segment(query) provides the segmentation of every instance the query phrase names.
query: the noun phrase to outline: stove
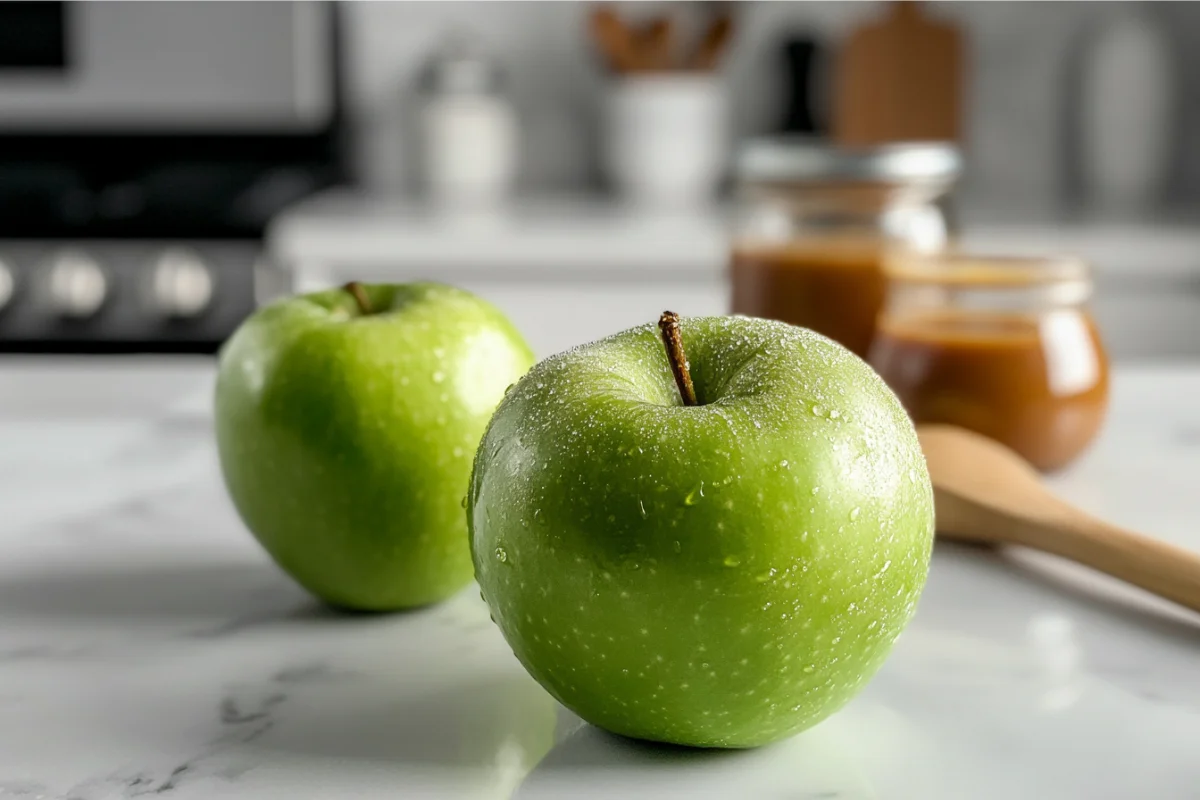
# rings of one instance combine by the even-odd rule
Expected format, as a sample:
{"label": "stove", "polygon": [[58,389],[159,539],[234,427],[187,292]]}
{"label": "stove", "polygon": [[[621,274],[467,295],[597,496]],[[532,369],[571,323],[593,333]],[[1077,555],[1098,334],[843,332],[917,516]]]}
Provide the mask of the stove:
{"label": "stove", "polygon": [[0,352],[213,352],[254,307],[254,279],[267,223],[279,212],[309,194],[344,181],[336,6],[317,3],[0,3],[0,295]]}

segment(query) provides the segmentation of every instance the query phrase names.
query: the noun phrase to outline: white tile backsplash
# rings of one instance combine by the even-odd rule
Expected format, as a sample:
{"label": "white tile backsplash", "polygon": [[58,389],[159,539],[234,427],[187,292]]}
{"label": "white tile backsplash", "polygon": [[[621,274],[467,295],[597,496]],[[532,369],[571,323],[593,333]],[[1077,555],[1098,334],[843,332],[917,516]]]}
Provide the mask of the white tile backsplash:
{"label": "white tile backsplash", "polygon": [[[524,127],[522,184],[535,189],[589,188],[597,184],[595,117],[603,76],[586,35],[587,3],[474,2],[345,4],[352,104],[363,141],[361,170],[371,186],[394,188],[406,182],[405,96],[417,67],[442,36],[453,30],[468,31],[502,60]],[[1071,192],[1069,174],[1072,97],[1070,71],[1082,36],[1112,4],[1053,2],[1032,4],[1016,2],[967,3],[931,2],[931,13],[959,21],[969,41],[967,142],[968,170],[961,190],[968,204],[1039,211],[1057,208]],[[739,31],[725,73],[732,89],[734,134],[743,135],[770,131],[780,114],[781,70],[780,40],[792,30],[808,30],[835,44],[856,21],[879,12],[880,3],[756,2],[739,4]],[[1151,2],[1152,12],[1179,45],[1186,23],[1200,12]],[[1196,187],[1172,185],[1176,200],[1200,190],[1200,160],[1181,148],[1179,160]],[[622,10],[633,15],[652,14],[657,3],[640,3]],[[1179,126],[1188,126],[1190,118],[1181,113]],[[1179,94],[1181,103],[1191,90],[1185,86]]]}

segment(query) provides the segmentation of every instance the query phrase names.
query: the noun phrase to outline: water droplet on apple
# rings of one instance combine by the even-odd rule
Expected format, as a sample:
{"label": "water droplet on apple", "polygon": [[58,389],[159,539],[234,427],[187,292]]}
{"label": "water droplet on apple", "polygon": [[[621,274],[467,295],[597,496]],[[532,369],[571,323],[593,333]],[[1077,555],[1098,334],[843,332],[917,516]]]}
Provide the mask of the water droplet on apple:
{"label": "water droplet on apple", "polygon": [[432,379],[436,383],[441,383],[445,380],[445,375],[442,371],[437,371],[433,373]]}
{"label": "water droplet on apple", "polygon": [[812,674],[815,670],[815,665],[808,665],[803,668],[803,672],[807,674]]}
{"label": "water droplet on apple", "polygon": [[782,468],[786,468],[790,465],[789,464],[788,460],[784,459],[779,462],[779,466]]}
{"label": "water droplet on apple", "polygon": [[468,503],[468,499],[466,495],[464,495],[461,502],[461,507],[466,510]]}
{"label": "water droplet on apple", "polygon": [[723,562],[726,567],[736,567],[740,565],[741,561],[739,557],[732,555],[726,556]]}
{"label": "water droplet on apple", "polygon": [[850,513],[849,517],[851,521],[856,520],[859,516],[862,510],[858,507],[855,507]]}
{"label": "water droplet on apple", "polygon": [[643,502],[639,497],[638,501],[641,517],[644,519],[648,518],[648,513]]}
{"label": "water droplet on apple", "polygon": [[814,404],[811,409],[813,415],[817,416],[821,416],[824,412],[824,408],[818,404]]}
{"label": "water droplet on apple", "polygon": [[818,486],[814,486],[811,491],[811,492],[814,496],[820,492],[820,487]]}
{"label": "water droplet on apple", "polygon": [[673,548],[676,553],[680,553],[682,549],[681,544],[678,540],[673,542]]}
{"label": "water droplet on apple", "polygon": [[831,409],[828,416],[832,419],[837,419],[841,416],[841,412],[835,409]]}
{"label": "water droplet on apple", "polygon": [[695,506],[704,497],[703,486],[703,481],[698,486],[692,489],[686,496],[684,501],[687,506]]}
{"label": "water droplet on apple", "polygon": [[508,559],[508,555],[505,549],[501,546],[497,546],[494,551],[496,559],[501,563],[507,563]]}
{"label": "water droplet on apple", "polygon": [[770,568],[770,569],[755,576],[755,580],[760,583],[765,583],[777,574],[777,570],[774,568]]}

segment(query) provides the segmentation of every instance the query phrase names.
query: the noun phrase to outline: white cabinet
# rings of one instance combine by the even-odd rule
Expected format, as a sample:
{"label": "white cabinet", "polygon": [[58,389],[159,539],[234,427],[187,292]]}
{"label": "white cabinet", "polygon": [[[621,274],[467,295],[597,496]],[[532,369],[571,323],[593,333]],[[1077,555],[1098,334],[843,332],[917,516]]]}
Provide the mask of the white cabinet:
{"label": "white cabinet", "polygon": [[669,310],[688,316],[728,314],[728,293],[723,281],[684,281],[679,279],[671,281],[650,280],[635,282],[590,281],[548,282],[517,282],[494,280],[468,280],[459,284],[498,305],[525,335],[540,358],[639,324],[656,322],[662,311]]}
{"label": "white cabinet", "polygon": [[729,314],[729,289],[724,274],[704,276],[655,273],[651,270],[641,277],[631,275],[585,278],[575,274],[556,277],[547,274],[516,276],[467,270],[382,269],[366,266],[320,266],[310,261],[291,281],[292,275],[277,274],[262,300],[288,293],[314,291],[343,284],[349,280],[376,281],[398,281],[435,280],[464,288],[495,304],[508,315],[540,358],[645,322],[655,322],[665,309],[687,316]]}
{"label": "white cabinet", "polygon": [[1200,286],[1151,285],[1143,289],[1128,286],[1100,287],[1092,304],[1094,313],[1111,358],[1115,360],[1194,358],[1200,357]]}

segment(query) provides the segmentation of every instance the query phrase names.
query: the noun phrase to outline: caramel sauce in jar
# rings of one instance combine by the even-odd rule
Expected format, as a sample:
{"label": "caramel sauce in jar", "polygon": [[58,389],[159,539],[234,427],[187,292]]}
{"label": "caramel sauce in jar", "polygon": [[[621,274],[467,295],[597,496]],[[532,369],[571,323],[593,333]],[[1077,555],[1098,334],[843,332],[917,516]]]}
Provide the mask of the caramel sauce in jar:
{"label": "caramel sauce in jar", "polygon": [[1082,264],[1003,259],[986,263],[939,258],[934,269],[913,271],[910,265],[890,273],[889,297],[868,360],[891,387],[915,422],[947,423],[974,430],[1008,446],[1043,471],[1057,470],[1077,458],[1099,432],[1107,410],[1110,368],[1097,326],[1083,302],[1092,287]]}
{"label": "caramel sauce in jar", "polygon": [[864,359],[874,337],[876,320],[884,304],[886,282],[882,270],[883,244],[819,239],[779,246],[749,245],[733,248],[731,263],[732,307],[733,313],[770,318],[809,328],[837,341]]}

